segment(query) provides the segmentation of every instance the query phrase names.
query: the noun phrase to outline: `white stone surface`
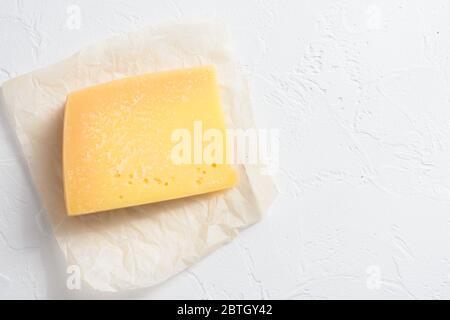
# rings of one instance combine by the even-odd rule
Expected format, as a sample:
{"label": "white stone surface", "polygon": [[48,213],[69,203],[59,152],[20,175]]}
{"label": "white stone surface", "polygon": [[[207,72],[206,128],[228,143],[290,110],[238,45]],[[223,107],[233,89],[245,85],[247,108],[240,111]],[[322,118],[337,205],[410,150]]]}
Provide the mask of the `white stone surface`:
{"label": "white stone surface", "polygon": [[[450,22],[450,2],[443,0],[302,1],[236,0],[219,1],[75,0],[2,0],[0,6],[0,82],[67,57],[83,46],[109,36],[159,22],[211,18],[228,23],[235,42],[235,47],[251,79],[255,111],[260,128],[281,128],[281,160],[277,181],[281,193],[266,220],[243,232],[233,243],[222,248],[182,274],[155,288],[101,297],[122,298],[290,298],[294,299],[335,298],[450,298]],[[24,298],[29,299],[99,297],[95,294],[66,290],[66,274],[46,220],[14,139],[1,111],[0,117],[0,298]]]}

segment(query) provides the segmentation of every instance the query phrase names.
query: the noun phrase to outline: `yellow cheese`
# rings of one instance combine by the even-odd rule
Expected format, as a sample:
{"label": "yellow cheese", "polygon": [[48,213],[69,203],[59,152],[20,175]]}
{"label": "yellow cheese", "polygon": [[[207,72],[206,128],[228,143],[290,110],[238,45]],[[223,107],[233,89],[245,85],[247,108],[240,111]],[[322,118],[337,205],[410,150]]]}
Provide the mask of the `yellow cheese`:
{"label": "yellow cheese", "polygon": [[[200,124],[203,131],[210,129],[218,130],[225,135],[224,117],[221,108],[218,86],[214,67],[199,67],[144,75],[110,82],[72,93],[67,98],[65,109],[63,151],[63,163],[65,196],[68,215],[78,215],[145,204],[206,193],[229,188],[236,184],[237,176],[233,168],[226,161],[214,163],[203,161],[194,161],[180,164],[173,161],[172,153],[176,144],[173,139],[173,133],[182,128],[188,129],[194,135],[195,124]],[[193,136],[189,146],[195,149]]]}

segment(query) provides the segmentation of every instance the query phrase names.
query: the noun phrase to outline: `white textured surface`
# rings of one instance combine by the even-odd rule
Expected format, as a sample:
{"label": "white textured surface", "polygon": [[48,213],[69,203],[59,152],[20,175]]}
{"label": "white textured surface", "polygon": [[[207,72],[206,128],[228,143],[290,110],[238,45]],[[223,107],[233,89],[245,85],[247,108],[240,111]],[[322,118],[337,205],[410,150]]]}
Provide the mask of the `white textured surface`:
{"label": "white textured surface", "polygon": [[[109,1],[3,0],[0,9],[0,82],[66,57],[88,43],[150,24],[178,19],[217,18],[229,25],[239,55],[251,79],[257,121],[260,127],[281,129],[281,166],[277,179],[281,194],[268,217],[264,221],[242,233],[237,240],[219,250],[186,272],[155,288],[117,295],[111,297],[159,298],[450,298],[450,95],[449,86],[450,64],[450,3],[446,1],[360,1],[179,1]],[[12,135],[1,113],[0,148],[0,298],[58,298],[87,296],[81,293],[65,290],[65,273],[46,221]],[[69,29],[67,8],[77,4],[81,10],[82,23],[80,29]]]}

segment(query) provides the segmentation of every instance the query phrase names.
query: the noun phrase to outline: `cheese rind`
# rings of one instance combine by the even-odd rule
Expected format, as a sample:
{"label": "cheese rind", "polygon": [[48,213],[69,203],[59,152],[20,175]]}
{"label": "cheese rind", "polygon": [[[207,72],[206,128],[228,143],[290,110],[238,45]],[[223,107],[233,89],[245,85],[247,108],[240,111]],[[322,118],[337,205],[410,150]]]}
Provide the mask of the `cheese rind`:
{"label": "cheese rind", "polygon": [[182,128],[193,131],[193,124],[200,121],[203,130],[213,129],[218,130],[225,136],[225,126],[215,71],[213,67],[200,67],[196,68],[149,74],[110,82],[75,92],[68,96],[65,109],[63,151],[64,188],[68,215],[78,215],[133,206],[196,195],[229,188],[235,185],[237,181],[236,171],[229,165],[222,163],[200,163],[176,164],[170,156],[174,146],[172,139],[173,132]]}

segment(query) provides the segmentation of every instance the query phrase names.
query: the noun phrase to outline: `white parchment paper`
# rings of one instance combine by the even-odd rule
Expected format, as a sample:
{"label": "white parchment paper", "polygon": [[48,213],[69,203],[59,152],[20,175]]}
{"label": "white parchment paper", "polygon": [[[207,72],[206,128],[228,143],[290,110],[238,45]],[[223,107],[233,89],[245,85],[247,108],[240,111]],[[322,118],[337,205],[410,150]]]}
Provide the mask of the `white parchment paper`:
{"label": "white parchment paper", "polygon": [[79,89],[115,79],[151,72],[213,64],[217,69],[226,121],[229,128],[248,128],[253,126],[249,93],[247,84],[239,69],[239,65],[227,46],[227,34],[222,26],[208,23],[167,25],[147,28],[141,31],[110,39],[82,50],[70,58],[59,63],[8,81],[2,87],[4,103],[24,152],[31,174],[49,215],[57,241],[69,265],[80,266],[82,280],[91,288],[102,291],[116,291],[155,285],[176,274],[235,237],[238,231],[260,220],[276,196],[276,191],[270,177],[262,175],[256,169],[242,165],[237,167],[240,177],[239,186],[228,191],[78,217],[66,217],[62,181],[62,136],[64,104],[67,94]]}

